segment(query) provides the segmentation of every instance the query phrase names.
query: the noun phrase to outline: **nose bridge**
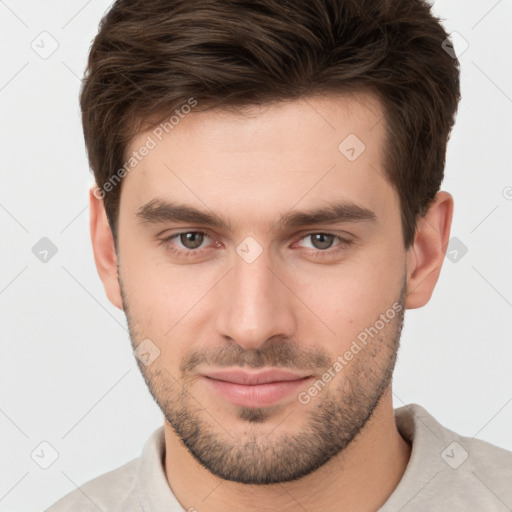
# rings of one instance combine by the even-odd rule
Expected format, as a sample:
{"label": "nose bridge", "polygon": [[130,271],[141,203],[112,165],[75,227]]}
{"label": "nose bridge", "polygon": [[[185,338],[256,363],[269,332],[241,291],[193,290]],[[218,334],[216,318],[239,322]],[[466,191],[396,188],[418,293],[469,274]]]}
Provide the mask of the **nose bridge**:
{"label": "nose bridge", "polygon": [[244,257],[240,244],[234,260],[233,269],[224,281],[220,310],[218,314],[218,325],[219,333],[242,346],[247,350],[260,348],[268,339],[277,336],[291,337],[295,328],[294,318],[286,288],[274,274],[275,270],[268,251],[263,251],[254,259]]}

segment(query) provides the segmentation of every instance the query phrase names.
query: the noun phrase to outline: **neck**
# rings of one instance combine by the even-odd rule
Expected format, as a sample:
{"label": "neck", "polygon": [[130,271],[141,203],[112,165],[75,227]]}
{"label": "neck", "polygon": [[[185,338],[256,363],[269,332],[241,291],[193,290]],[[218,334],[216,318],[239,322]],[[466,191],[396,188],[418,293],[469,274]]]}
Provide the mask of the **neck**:
{"label": "neck", "polygon": [[212,474],[197,462],[178,438],[166,420],[164,429],[166,450],[165,467],[168,482],[174,494],[186,510],[206,512],[257,511],[263,512],[279,510],[284,512],[304,509],[309,511],[320,510],[324,512],[347,511],[369,512],[377,510],[386,501],[398,484],[405,470],[410,457],[411,448],[398,432],[394,419],[390,386],[382,397],[371,418],[347,448],[311,474],[296,481],[270,485],[246,485],[223,480]]}

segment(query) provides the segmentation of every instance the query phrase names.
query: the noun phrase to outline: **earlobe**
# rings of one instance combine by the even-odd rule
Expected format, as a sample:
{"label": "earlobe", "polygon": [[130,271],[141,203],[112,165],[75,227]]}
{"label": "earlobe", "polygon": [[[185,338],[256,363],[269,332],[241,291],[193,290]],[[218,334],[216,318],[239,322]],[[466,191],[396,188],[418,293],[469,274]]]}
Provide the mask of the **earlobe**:
{"label": "earlobe", "polygon": [[430,299],[439,277],[449,239],[453,210],[453,198],[449,193],[441,191],[436,196],[435,200],[424,217],[418,220],[414,243],[408,250],[407,259],[407,287],[406,308],[412,309],[424,306]]}
{"label": "earlobe", "polygon": [[123,309],[121,293],[118,277],[117,264],[118,260],[115,248],[113,236],[106,215],[103,199],[97,196],[98,185],[93,185],[90,190],[89,194],[90,208],[90,230],[95,262],[99,276],[103,283],[108,298],[112,304],[122,310]]}

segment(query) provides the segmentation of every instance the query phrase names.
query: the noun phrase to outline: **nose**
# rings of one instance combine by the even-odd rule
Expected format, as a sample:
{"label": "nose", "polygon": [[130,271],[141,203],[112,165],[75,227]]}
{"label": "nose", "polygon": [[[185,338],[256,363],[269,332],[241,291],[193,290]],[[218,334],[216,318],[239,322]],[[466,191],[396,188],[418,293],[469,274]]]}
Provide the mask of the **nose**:
{"label": "nose", "polygon": [[222,282],[217,323],[218,333],[225,338],[238,344],[246,350],[254,350],[262,347],[266,341],[272,338],[293,338],[297,324],[293,306],[293,293],[287,288],[286,279],[277,265],[273,265],[267,251],[263,252],[257,259],[249,263],[239,256],[235,255],[234,267]]}

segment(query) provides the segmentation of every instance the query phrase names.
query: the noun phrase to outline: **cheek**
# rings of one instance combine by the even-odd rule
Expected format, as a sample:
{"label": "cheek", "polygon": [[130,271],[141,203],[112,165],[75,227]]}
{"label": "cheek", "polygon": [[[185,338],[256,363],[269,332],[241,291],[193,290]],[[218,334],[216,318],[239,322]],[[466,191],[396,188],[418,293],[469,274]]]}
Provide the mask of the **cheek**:
{"label": "cheek", "polygon": [[206,319],[215,317],[214,305],[211,300],[214,294],[210,293],[220,277],[207,265],[171,265],[165,258],[164,250],[152,251],[128,240],[122,248],[121,271],[123,290],[129,306],[129,322],[138,341],[148,337],[159,346],[161,353],[161,361],[166,361],[166,367],[172,367],[190,349],[191,341],[204,339],[207,324]]}
{"label": "cheek", "polygon": [[[327,332],[332,340],[338,345],[340,350],[366,328],[370,326],[400,298],[404,268],[403,252],[399,250],[386,252],[382,247],[375,256],[368,254],[353,262],[331,268],[330,272],[313,280],[308,279],[297,286],[308,290],[305,302],[321,321],[313,321],[310,328],[323,335]],[[328,326],[335,334],[329,333],[324,324]]]}
{"label": "cheek", "polygon": [[128,307],[129,320],[138,337],[146,337],[160,339],[173,326],[173,304],[181,303],[176,300],[177,290],[175,285],[169,279],[161,265],[151,259],[151,252],[147,247],[143,248],[143,244],[137,244],[135,240],[120,237],[120,267],[123,290]]}

